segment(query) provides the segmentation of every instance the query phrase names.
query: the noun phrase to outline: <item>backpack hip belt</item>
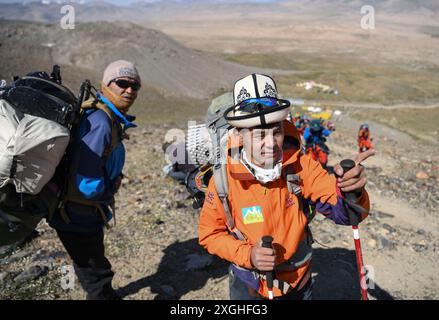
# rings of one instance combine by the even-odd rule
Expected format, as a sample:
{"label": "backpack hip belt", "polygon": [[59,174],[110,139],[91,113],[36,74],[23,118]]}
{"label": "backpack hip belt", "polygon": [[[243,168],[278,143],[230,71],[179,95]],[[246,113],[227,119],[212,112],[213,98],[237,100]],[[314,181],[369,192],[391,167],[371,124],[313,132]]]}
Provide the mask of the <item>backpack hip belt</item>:
{"label": "backpack hip belt", "polygon": [[[81,205],[94,207],[100,215],[107,229],[110,229],[109,221],[106,216],[105,212],[101,206],[107,204],[96,201],[86,200],[81,196],[75,197],[71,197],[65,196],[60,206],[59,211],[61,216],[65,223],[70,224],[70,219],[65,208],[65,204],[69,202],[79,204]],[[109,204],[112,213],[114,218],[114,225],[116,225],[116,219],[115,200],[113,199]]]}

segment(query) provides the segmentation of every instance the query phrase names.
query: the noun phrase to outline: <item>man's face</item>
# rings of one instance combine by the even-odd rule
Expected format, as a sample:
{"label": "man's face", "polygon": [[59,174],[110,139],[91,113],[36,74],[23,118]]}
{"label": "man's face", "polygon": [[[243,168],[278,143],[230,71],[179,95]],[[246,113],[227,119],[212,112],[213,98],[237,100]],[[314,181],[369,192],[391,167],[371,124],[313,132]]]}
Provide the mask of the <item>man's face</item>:
{"label": "man's face", "polygon": [[262,127],[258,127],[250,129],[243,129],[239,131],[243,142],[243,146],[247,156],[251,162],[260,167],[267,168],[273,168],[276,164],[282,160],[283,151],[282,150],[284,139],[284,131],[282,123],[278,123]]}
{"label": "man's face", "polygon": [[139,90],[134,90],[131,86],[127,86],[127,82],[130,84],[135,84],[138,82],[137,81],[131,78],[126,77],[122,77],[115,80],[110,83],[108,87],[115,95],[119,96],[124,103],[124,104],[129,105],[131,106],[135,101],[137,97],[138,91]]}

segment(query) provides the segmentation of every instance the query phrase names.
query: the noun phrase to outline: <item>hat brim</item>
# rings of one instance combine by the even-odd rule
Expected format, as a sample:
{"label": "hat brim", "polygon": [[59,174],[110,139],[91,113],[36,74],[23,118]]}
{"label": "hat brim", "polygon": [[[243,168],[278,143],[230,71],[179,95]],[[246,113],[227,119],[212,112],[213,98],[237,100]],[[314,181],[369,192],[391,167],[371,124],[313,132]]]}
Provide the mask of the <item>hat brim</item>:
{"label": "hat brim", "polygon": [[243,115],[235,116],[236,109],[239,105],[233,106],[226,110],[225,114],[225,118],[228,123],[232,126],[238,128],[249,128],[271,124],[283,121],[287,118],[290,111],[290,102],[287,100],[277,99],[280,105],[265,109],[260,112],[251,113]]}

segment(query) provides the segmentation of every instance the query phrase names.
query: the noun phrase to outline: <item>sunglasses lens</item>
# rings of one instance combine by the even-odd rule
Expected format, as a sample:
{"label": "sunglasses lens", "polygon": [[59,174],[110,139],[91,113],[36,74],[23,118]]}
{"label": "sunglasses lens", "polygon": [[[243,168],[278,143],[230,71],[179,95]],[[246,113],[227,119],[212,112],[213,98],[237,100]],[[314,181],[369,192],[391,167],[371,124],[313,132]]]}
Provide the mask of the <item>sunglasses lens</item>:
{"label": "sunglasses lens", "polygon": [[252,113],[257,111],[261,109],[269,108],[271,107],[278,106],[279,104],[277,100],[273,98],[260,98],[258,99],[249,99],[245,101],[239,105],[238,109],[245,112]]}
{"label": "sunglasses lens", "polygon": [[125,89],[129,87],[129,85],[128,81],[124,80],[116,80],[115,82],[117,86],[118,86],[123,89]]}
{"label": "sunglasses lens", "polygon": [[140,88],[140,84],[136,82],[135,83],[131,83],[131,88],[136,91],[138,91]]}

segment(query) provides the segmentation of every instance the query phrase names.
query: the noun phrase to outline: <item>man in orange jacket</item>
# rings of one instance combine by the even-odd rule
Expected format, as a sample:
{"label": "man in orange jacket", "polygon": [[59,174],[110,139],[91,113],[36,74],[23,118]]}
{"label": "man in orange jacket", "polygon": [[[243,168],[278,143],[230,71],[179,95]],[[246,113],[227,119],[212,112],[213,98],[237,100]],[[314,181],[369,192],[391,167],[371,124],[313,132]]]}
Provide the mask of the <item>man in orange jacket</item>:
{"label": "man in orange jacket", "polygon": [[359,152],[361,153],[373,148],[372,141],[373,139],[371,138],[368,124],[362,124],[360,127],[358,135],[358,140]]}
{"label": "man in orange jacket", "polygon": [[[338,224],[350,225],[346,202],[342,196],[342,192],[358,191],[357,203],[366,210],[359,213],[361,220],[366,217],[369,206],[368,194],[364,189],[366,182],[365,169],[358,163],[372,155],[372,151],[359,155],[354,168],[344,174],[339,164],[334,169],[339,178],[328,174],[319,163],[302,153],[301,139],[293,124],[284,120],[288,117],[290,103],[286,100],[278,99],[276,85],[269,76],[254,74],[236,82],[234,90],[235,106],[226,111],[225,118],[236,129],[230,134],[227,153],[226,176],[228,186],[226,199],[219,196],[214,179],[210,181],[199,221],[199,241],[209,252],[231,262],[230,273],[230,299],[266,299],[271,295],[279,299],[311,299],[312,285],[310,264],[312,253],[312,238],[308,225],[311,206]],[[273,248],[262,247],[262,237],[268,235],[273,238]],[[274,272],[274,288],[268,288],[266,272]]]}

